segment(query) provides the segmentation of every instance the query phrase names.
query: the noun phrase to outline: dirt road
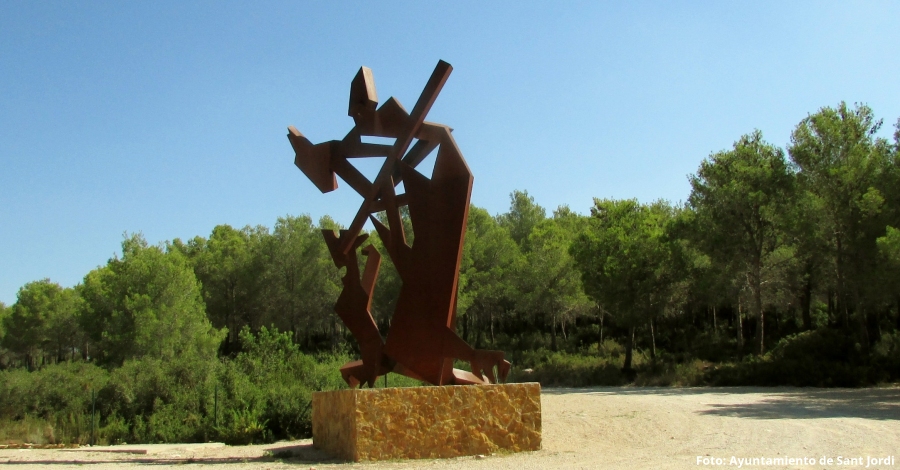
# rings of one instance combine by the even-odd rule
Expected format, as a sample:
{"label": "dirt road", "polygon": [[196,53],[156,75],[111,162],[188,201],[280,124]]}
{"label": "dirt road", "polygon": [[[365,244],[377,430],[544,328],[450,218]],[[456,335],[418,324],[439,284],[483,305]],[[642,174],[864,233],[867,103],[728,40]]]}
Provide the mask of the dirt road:
{"label": "dirt road", "polygon": [[[351,464],[335,462],[313,448],[310,441],[283,442],[265,446],[229,447],[216,444],[132,446],[103,449],[120,452],[95,452],[102,449],[57,450],[0,450],[0,464],[25,468],[51,465],[55,469],[74,467],[100,470],[151,465],[155,468],[171,465],[183,468],[248,469],[351,469],[423,468],[434,469],[483,469],[608,468],[612,469],[665,468],[689,469],[714,468],[865,468],[900,469],[900,387],[871,389],[707,388],[625,388],[545,389],[542,396],[543,416],[543,450],[533,453],[438,460],[402,461]],[[775,458],[801,459],[783,464]]]}

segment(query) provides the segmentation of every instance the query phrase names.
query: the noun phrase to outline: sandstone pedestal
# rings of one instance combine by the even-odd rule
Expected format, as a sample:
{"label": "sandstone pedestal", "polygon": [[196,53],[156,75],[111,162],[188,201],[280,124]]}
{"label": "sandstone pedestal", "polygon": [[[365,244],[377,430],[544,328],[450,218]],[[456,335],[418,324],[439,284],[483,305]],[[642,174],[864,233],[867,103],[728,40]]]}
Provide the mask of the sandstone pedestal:
{"label": "sandstone pedestal", "polygon": [[313,393],[312,401],[313,441],[315,446],[341,458],[354,461],[413,458],[446,458],[467,455],[488,454],[499,451],[512,452],[539,450],[541,441],[541,418],[540,385],[536,383],[514,384],[343,390]]}

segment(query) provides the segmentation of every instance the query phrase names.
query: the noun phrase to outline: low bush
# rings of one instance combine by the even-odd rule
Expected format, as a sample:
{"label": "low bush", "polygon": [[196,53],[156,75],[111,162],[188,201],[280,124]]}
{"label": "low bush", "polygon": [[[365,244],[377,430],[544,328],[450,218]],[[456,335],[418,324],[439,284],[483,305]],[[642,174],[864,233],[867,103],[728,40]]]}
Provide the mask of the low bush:
{"label": "low bush", "polygon": [[900,380],[900,331],[895,331],[892,333],[885,333],[873,348],[873,352],[874,362],[883,373],[883,380],[888,380],[895,381]]}
{"label": "low bush", "polygon": [[877,383],[880,379],[878,369],[871,366],[861,352],[861,347],[847,335],[836,329],[824,328],[795,334],[781,339],[768,353],[761,357],[748,356],[739,362],[724,365],[711,369],[705,378],[707,382],[714,385],[750,385],[773,386],[784,385],[799,386],[834,387],[855,387]]}
{"label": "low bush", "polygon": [[[43,444],[74,443],[89,443],[92,437],[91,414],[92,397],[97,398],[99,389],[105,386],[109,379],[108,371],[89,363],[76,362],[49,365],[39,370],[31,372],[21,369],[0,372],[0,420],[4,431],[0,435],[5,440],[20,440]],[[99,426],[95,420],[94,427]]]}
{"label": "low bush", "polygon": [[[245,329],[240,335],[243,351],[234,358],[223,360],[192,356],[166,361],[149,358],[130,360],[110,372],[89,363],[66,363],[48,366],[33,372],[22,370],[0,371],[0,423],[3,439],[43,443],[112,443],[201,442],[218,439],[230,444],[246,444],[310,436],[311,429],[311,395],[313,391],[346,388],[338,370],[349,358],[341,354],[312,356],[301,353],[286,334],[264,328],[256,336]],[[91,423],[92,393],[96,403],[93,427]],[[394,386],[407,381],[395,380]]]}
{"label": "low bush", "polygon": [[[626,383],[626,377],[621,373],[622,361],[619,357],[605,357],[594,355],[582,355],[558,352],[552,353],[542,350],[523,355],[523,363],[513,368],[508,379],[511,382],[538,382],[545,386],[558,387],[556,386],[575,387],[606,385],[620,385]],[[640,358],[635,363],[640,362]]]}
{"label": "low bush", "polygon": [[695,359],[681,363],[676,362],[670,358],[662,357],[657,360],[646,363],[639,369],[634,384],[641,386],[673,386],[680,387],[705,385],[705,375],[711,363],[699,359]]}
{"label": "low bush", "polygon": [[26,415],[47,419],[59,413],[66,414],[79,414],[90,410],[91,398],[91,390],[98,390],[104,386],[110,377],[107,371],[90,363],[76,362],[49,365],[32,373],[22,368],[2,372],[3,378],[0,382],[0,416],[11,419],[22,419]]}

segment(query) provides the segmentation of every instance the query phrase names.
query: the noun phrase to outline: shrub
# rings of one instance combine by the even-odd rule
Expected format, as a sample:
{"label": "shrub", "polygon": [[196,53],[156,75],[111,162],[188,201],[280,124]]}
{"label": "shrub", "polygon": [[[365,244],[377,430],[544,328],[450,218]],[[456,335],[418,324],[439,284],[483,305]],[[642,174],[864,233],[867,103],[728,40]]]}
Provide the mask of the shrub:
{"label": "shrub", "polygon": [[599,344],[597,348],[599,354],[601,357],[612,358],[616,358],[623,357],[625,353],[625,347],[614,340],[608,339]]}
{"label": "shrub", "polygon": [[874,361],[884,373],[884,379],[891,380],[900,380],[900,331],[895,331],[892,333],[885,333],[873,348]]}
{"label": "shrub", "polygon": [[740,362],[713,369],[707,375],[707,380],[714,385],[752,385],[775,386],[779,385],[833,387],[855,387],[878,382],[877,370],[867,364],[859,346],[853,342],[852,338],[842,331],[829,328],[817,329],[783,337],[764,357],[749,356]]}
{"label": "shrub", "polygon": [[626,381],[621,372],[621,360],[592,356],[588,356],[564,353],[553,353],[547,354],[543,351],[539,351],[530,356],[526,364],[531,371],[526,373],[525,367],[514,367],[508,379],[509,382],[539,382],[544,386],[558,386],[577,387],[599,385],[621,385]]}
{"label": "shrub", "polygon": [[38,443],[88,443],[90,439],[92,393],[105,385],[110,375],[103,369],[89,363],[76,362],[50,365],[32,372],[23,369],[0,372],[0,420],[5,421],[3,426],[7,439],[29,440]]}
{"label": "shrub", "polygon": [[243,351],[234,358],[224,363],[217,378],[219,393],[218,409],[230,411],[221,413],[216,420],[215,432],[217,437],[227,442],[236,443],[258,442],[310,436],[311,432],[311,395],[313,391],[346,388],[338,369],[350,358],[341,354],[313,356],[303,354],[291,340],[290,334],[263,327],[256,335],[244,328],[239,335]]}
{"label": "shrub", "polygon": [[699,359],[695,359],[682,363],[678,363],[663,357],[663,359],[647,364],[639,370],[635,381],[635,385],[644,386],[694,386],[703,385],[705,381],[705,371],[709,368],[710,364]]}
{"label": "shrub", "polygon": [[[122,367],[114,370],[107,385],[100,393],[102,416],[108,417],[104,422],[114,439],[130,442],[195,442],[207,440],[211,435],[211,425],[207,416],[212,410],[212,396],[216,371],[221,367],[219,360],[208,360],[193,356],[166,361],[150,358],[126,361]],[[128,423],[129,431],[122,433],[122,421]]]}
{"label": "shrub", "polygon": [[242,409],[243,410],[231,410],[229,418],[224,424],[216,428],[219,438],[225,443],[231,445],[244,445],[258,443],[267,441],[271,434],[266,427],[267,421],[261,419],[258,414],[258,410]]}

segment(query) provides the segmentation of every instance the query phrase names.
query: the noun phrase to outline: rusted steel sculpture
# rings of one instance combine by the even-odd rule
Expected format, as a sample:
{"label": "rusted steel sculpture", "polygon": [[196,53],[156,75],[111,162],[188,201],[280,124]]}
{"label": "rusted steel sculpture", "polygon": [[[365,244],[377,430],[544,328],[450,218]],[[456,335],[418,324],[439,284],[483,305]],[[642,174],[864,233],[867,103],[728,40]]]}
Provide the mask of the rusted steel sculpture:
{"label": "rusted steel sculpture", "polygon": [[[339,235],[323,229],[323,235],[336,266],[346,268],[342,291],[335,306],[335,311],[359,343],[362,358],[341,367],[343,379],[352,386],[367,384],[371,387],[379,376],[392,371],[437,385],[494,383],[505,379],[510,367],[502,352],[473,349],[455,333],[456,306],[460,263],[466,227],[473,177],[447,126],[423,121],[453,69],[449,64],[440,60],[412,111],[408,113],[393,96],[379,107],[373,76],[370,68],[362,67],[351,83],[349,113],[356,123],[343,140],[325,142],[314,145],[291,125],[288,136],[295,153],[295,164],[324,193],[336,190],[338,176],[363,197],[361,207],[347,230],[341,230]],[[374,246],[368,245],[360,251],[367,257],[363,273],[359,272],[357,251],[369,235],[360,233],[367,219],[372,221],[402,280],[402,286],[386,340],[381,335],[370,311],[372,296],[381,258]],[[369,181],[347,159],[361,157],[387,157],[374,181]],[[399,208],[407,204],[415,238],[412,247],[406,242]],[[431,180],[414,169],[436,148],[438,152]],[[363,143],[360,136],[395,137],[394,145]],[[470,362],[472,373],[452,368],[454,358]],[[388,221],[387,227],[371,215],[384,210]],[[402,180],[406,194],[396,194],[395,189]]]}

